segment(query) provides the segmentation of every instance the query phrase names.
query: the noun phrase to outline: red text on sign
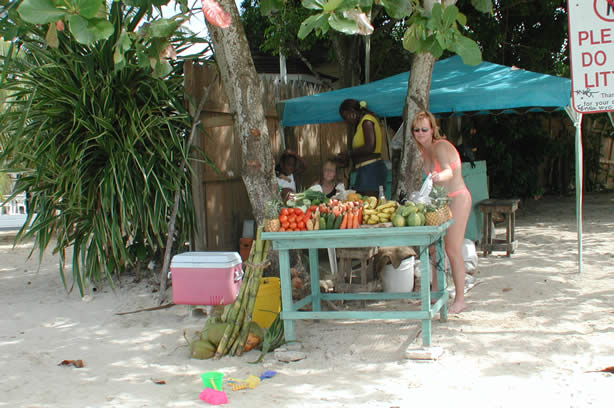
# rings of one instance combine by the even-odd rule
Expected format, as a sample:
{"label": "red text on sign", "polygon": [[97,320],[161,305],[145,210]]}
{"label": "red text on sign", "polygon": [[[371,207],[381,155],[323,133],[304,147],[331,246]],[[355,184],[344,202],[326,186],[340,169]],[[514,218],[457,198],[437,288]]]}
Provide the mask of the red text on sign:
{"label": "red text on sign", "polygon": [[597,51],[594,55],[590,53],[582,53],[582,66],[584,67],[592,65],[594,63],[599,66],[601,66],[605,64],[607,59],[605,52],[601,51]]}
{"label": "red text on sign", "polygon": [[585,84],[585,88],[604,87],[608,86],[608,79],[614,71],[603,71],[601,72],[596,72],[590,75],[586,73],[584,74]]}
{"label": "red text on sign", "polygon": [[611,29],[607,28],[608,29],[601,29],[596,34],[593,30],[587,31],[578,31],[578,44],[583,46],[582,42],[589,41],[590,45],[607,44],[614,42],[611,37]]}

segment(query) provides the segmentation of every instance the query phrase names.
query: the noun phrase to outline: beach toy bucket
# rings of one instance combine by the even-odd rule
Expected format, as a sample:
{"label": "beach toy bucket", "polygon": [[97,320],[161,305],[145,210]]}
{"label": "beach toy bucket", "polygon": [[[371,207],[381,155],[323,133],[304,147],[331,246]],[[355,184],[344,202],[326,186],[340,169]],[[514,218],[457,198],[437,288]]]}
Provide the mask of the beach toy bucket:
{"label": "beach toy bucket", "polygon": [[262,328],[269,328],[281,310],[281,296],[280,279],[273,277],[260,278],[261,279],[253,311],[252,321],[254,321]]}
{"label": "beach toy bucket", "polygon": [[214,389],[218,391],[222,391],[222,385],[223,373],[219,372],[207,372],[200,375],[203,383],[204,388],[209,388]]}

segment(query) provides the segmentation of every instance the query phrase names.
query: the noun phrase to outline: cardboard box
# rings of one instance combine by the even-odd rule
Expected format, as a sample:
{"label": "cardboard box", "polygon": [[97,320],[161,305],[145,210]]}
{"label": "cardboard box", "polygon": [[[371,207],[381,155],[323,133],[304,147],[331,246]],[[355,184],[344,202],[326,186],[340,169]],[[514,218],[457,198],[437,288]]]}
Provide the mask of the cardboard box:
{"label": "cardboard box", "polygon": [[229,304],[233,302],[238,294],[241,285],[243,274],[241,259],[239,253],[235,252],[187,252],[173,256],[170,267],[172,283],[173,302],[177,304],[200,305],[212,305]]}

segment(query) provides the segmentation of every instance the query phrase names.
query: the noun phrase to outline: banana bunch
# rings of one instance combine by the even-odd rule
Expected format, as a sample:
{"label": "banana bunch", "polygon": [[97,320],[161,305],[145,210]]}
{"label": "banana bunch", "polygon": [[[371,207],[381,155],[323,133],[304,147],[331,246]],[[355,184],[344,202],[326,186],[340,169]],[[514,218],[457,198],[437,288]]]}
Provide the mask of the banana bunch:
{"label": "banana bunch", "polygon": [[368,199],[364,201],[363,216],[363,224],[367,224],[371,225],[386,222],[390,222],[392,216],[396,211],[398,204],[396,201],[387,201],[378,205],[377,198],[375,197],[368,197]]}

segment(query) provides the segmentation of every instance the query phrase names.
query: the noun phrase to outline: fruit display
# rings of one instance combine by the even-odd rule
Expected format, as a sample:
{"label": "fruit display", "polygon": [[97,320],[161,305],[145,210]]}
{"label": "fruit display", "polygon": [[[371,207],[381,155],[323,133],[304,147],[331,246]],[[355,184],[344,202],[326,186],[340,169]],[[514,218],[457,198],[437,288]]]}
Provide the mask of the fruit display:
{"label": "fruit display", "polygon": [[[270,202],[265,207],[265,216],[264,229],[268,232],[301,231],[343,229],[392,226],[396,227],[433,226],[441,225],[452,217],[448,204],[450,200],[444,187],[434,186],[430,194],[430,204],[408,201],[402,205],[393,200],[379,199],[373,196],[361,196],[355,193],[348,194],[348,200],[327,199],[318,205],[314,204],[310,199],[315,197],[315,192],[310,190],[297,194],[299,198],[286,204],[302,204],[302,207],[282,207],[282,202]],[[312,202],[308,207],[304,204],[308,202]]]}

